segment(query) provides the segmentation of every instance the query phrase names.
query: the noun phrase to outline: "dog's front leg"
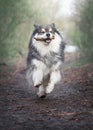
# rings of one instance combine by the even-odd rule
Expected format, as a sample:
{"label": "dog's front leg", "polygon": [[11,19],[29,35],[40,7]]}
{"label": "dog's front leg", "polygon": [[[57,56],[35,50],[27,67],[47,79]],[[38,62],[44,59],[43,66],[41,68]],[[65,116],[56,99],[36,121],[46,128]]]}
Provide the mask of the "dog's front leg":
{"label": "dog's front leg", "polygon": [[32,78],[33,82],[35,87],[39,87],[42,83],[43,79],[43,74],[42,70],[38,69],[36,69],[33,71]]}
{"label": "dog's front leg", "polygon": [[45,98],[46,94],[45,95],[45,90],[43,86],[43,84],[39,86],[38,91],[37,93],[38,97],[43,98]]}
{"label": "dog's front leg", "polygon": [[53,71],[50,75],[50,80],[47,87],[46,88],[46,93],[48,93],[52,92],[53,88],[54,90],[54,85],[58,82],[60,81],[61,77],[60,71],[58,70]]}
{"label": "dog's front leg", "polygon": [[33,72],[32,78],[33,80],[34,86],[38,88],[38,92],[37,93],[38,97],[43,98],[46,96],[44,87],[43,86],[43,71],[40,69],[35,69]]}

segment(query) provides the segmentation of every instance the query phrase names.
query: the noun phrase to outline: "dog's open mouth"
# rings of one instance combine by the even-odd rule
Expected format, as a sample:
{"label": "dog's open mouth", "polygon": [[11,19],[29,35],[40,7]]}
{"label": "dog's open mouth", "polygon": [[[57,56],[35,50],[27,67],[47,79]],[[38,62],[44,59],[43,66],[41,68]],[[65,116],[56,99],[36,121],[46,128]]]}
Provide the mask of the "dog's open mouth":
{"label": "dog's open mouth", "polygon": [[44,42],[48,44],[50,43],[52,39],[48,39],[50,38],[44,40]]}
{"label": "dog's open mouth", "polygon": [[39,41],[43,41],[45,45],[49,45],[51,42],[55,37],[49,38],[44,39],[46,38],[41,38],[37,37],[39,38],[34,37],[35,39],[35,40]]}

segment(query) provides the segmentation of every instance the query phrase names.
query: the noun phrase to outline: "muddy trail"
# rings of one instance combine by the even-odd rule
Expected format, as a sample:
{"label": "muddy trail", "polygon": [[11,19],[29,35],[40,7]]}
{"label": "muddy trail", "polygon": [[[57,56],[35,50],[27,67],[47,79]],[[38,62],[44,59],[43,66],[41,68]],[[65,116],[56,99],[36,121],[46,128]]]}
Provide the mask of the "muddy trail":
{"label": "muddy trail", "polygon": [[7,66],[3,66],[3,70],[4,71],[0,70],[0,130],[93,130],[93,64],[89,64],[78,68],[70,68],[65,70],[64,73],[64,77],[62,77],[62,81],[57,85],[52,93],[47,95],[48,96],[44,99],[39,99],[36,94],[36,88],[28,88],[27,85],[25,78],[25,74],[24,70],[19,70],[15,72],[16,69],[11,67],[7,69]]}

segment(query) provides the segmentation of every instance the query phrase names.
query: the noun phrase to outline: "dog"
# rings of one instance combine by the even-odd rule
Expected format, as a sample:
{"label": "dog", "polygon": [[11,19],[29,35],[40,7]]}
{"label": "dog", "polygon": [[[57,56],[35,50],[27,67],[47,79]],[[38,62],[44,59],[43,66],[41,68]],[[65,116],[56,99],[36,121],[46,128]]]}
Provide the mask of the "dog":
{"label": "dog", "polygon": [[34,25],[34,29],[35,28],[32,34],[29,45],[29,48],[27,60],[27,69],[26,76],[29,86],[33,86],[38,88],[38,92],[37,93],[38,97],[43,98],[47,97],[46,96],[46,94],[51,93],[54,88],[55,84],[57,84],[61,79],[61,74],[60,72],[62,64],[64,60],[64,51],[65,45],[63,41],[63,38],[60,33],[56,28],[54,23],[47,25]]}

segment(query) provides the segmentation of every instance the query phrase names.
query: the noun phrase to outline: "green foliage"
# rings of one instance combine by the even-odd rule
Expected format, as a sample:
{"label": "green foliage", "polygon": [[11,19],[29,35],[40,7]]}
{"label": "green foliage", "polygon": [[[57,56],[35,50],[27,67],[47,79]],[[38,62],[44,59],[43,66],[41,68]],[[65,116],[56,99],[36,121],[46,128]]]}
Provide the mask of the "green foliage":
{"label": "green foliage", "polygon": [[28,12],[26,5],[25,6],[25,1],[23,0],[23,2],[17,0],[15,1],[11,0],[5,1],[7,0],[0,0],[0,59],[2,59],[8,57],[16,57],[18,55],[17,50],[19,47],[20,43],[20,39],[18,39],[18,36],[17,36],[19,32],[16,32],[16,28],[17,29],[19,25],[23,23],[27,16],[27,10]]}
{"label": "green foliage", "polygon": [[22,57],[27,54],[28,45],[31,33],[33,29],[33,24],[36,23],[36,24],[41,23],[39,24],[50,23],[52,20],[53,22],[53,6],[52,1],[38,0],[39,1],[31,0],[0,0],[0,62],[4,59],[6,58],[11,59],[17,58],[18,57]]}
{"label": "green foliage", "polygon": [[76,27],[74,35],[74,40],[84,52],[86,55],[93,58],[93,1],[91,0],[85,0],[82,4],[80,1],[79,6],[78,11],[77,9],[78,14],[76,18]]}

